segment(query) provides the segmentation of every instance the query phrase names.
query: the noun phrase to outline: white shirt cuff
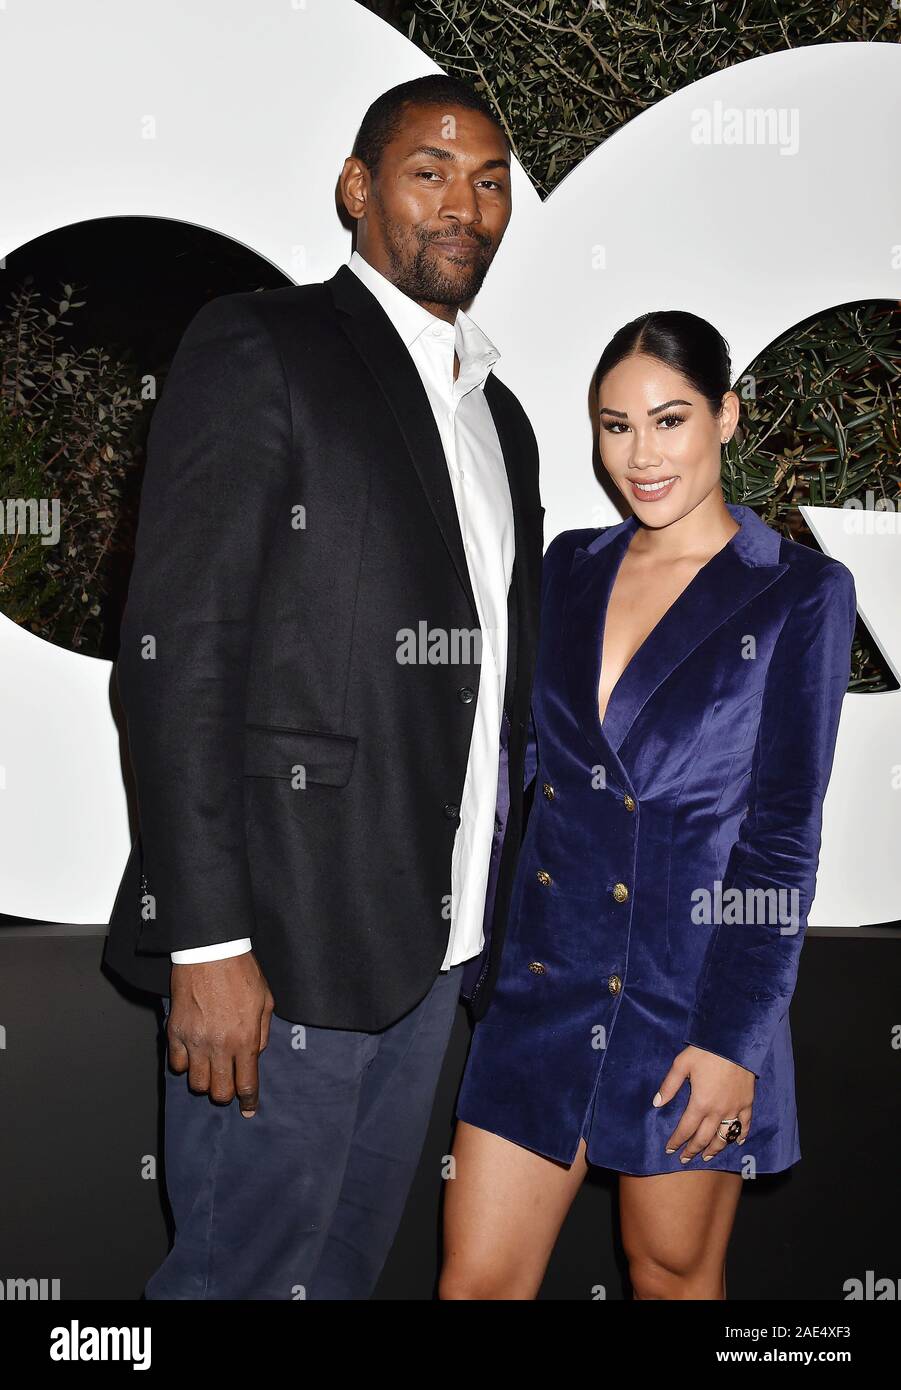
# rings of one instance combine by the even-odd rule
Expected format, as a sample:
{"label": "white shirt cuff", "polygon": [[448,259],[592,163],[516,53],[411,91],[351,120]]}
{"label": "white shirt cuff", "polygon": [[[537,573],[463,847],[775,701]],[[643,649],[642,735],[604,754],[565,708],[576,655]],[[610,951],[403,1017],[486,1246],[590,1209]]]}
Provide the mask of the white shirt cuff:
{"label": "white shirt cuff", "polygon": [[179,950],[171,952],[171,963],[176,964],[188,964],[227,958],[248,952],[252,949],[252,942],[250,938],[241,938],[199,947]]}

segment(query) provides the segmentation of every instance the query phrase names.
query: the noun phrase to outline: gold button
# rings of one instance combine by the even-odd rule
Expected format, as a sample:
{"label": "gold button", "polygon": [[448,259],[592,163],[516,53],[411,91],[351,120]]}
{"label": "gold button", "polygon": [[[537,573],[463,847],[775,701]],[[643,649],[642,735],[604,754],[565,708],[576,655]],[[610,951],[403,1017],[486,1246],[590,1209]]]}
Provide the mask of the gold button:
{"label": "gold button", "polygon": [[619,882],[614,885],[612,892],[615,900],[620,903],[625,902],[629,896],[629,891],[627,887],[624,883]]}
{"label": "gold button", "polygon": [[629,794],[625,794],[623,803],[626,809],[630,812],[634,811],[636,804],[635,800]]}
{"label": "gold button", "polygon": [[543,793],[548,800],[551,801],[555,799],[555,790],[552,785],[545,783],[543,785]]}
{"label": "gold button", "polygon": [[540,975],[546,973],[546,968],[544,964],[538,961],[534,961],[529,963],[528,969],[534,974]]}
{"label": "gold button", "polygon": [[618,975],[612,974],[608,980],[608,989],[611,994],[618,994],[622,987],[622,981]]}
{"label": "gold button", "polygon": [[538,870],[536,876],[540,883],[545,886],[550,885],[552,881],[551,876],[545,870]]}

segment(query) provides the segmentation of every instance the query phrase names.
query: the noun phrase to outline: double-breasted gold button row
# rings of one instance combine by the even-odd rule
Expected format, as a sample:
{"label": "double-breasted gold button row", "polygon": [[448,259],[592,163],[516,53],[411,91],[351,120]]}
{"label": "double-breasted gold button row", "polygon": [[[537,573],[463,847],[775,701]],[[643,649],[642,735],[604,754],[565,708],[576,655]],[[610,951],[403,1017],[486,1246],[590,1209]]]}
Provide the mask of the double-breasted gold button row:
{"label": "double-breasted gold button row", "polygon": [[[617,881],[611,892],[616,902],[622,903],[628,900],[629,890],[626,884]],[[615,974],[608,977],[608,989],[611,994],[618,994],[622,987],[621,978]],[[543,886],[550,886],[553,881],[551,875],[543,868],[536,872],[537,881]],[[530,972],[537,975],[547,974],[546,966],[540,961],[531,961],[528,966]],[[548,801],[553,801],[556,796],[555,788],[549,783],[545,782],[541,790]],[[630,794],[624,794],[623,805],[627,811],[632,812],[636,809],[636,802]]]}
{"label": "double-breasted gold button row", "polygon": [[[618,975],[612,974],[608,979],[608,990],[611,994],[616,995],[622,990],[622,980]],[[531,961],[528,966],[529,971],[536,975],[543,975],[547,973],[547,968],[542,962],[536,961]]]}
{"label": "double-breasted gold button row", "polygon": [[[621,882],[617,882],[612,889],[612,895],[617,903],[623,903],[628,900],[629,892],[628,886]],[[543,886],[550,886],[553,881],[551,876],[545,869],[541,869],[536,872],[536,877],[539,883]]]}
{"label": "double-breasted gold button row", "polygon": [[[556,796],[555,788],[550,784],[545,782],[542,788],[543,794],[548,801],[553,801]],[[627,811],[632,812],[636,809],[636,802],[630,794],[625,794],[623,798],[623,805]]]}

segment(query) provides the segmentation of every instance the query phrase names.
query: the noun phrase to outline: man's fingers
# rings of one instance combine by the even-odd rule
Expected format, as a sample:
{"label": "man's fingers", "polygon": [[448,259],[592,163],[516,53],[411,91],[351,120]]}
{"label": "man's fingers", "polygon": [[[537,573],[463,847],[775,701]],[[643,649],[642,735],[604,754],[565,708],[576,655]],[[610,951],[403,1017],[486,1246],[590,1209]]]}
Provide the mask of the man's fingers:
{"label": "man's fingers", "polygon": [[270,1035],[270,1026],[274,1003],[271,994],[267,999],[261,1015],[260,1028],[260,1051],[264,1050],[268,1044]]}
{"label": "man's fingers", "polygon": [[209,961],[172,966],[172,998],[167,1028],[173,1070],[187,1074],[191,1091],[207,1093],[212,1104],[229,1105],[237,1098],[243,1115],[252,1115],[258,1107],[260,1085],[257,1059],[269,1040],[270,1018],[276,1001],[251,953]]}
{"label": "man's fingers", "polygon": [[209,1055],[189,1049],[190,1059],[188,1073],[188,1085],[191,1090],[198,1093],[205,1093],[209,1091],[211,1077]]}
{"label": "man's fingers", "polygon": [[209,1095],[211,1100],[218,1104],[229,1104],[235,1097],[235,1057],[232,1048],[227,1048],[214,1050],[211,1058]]}
{"label": "man's fingers", "polygon": [[169,1030],[167,1034],[168,1040],[168,1058],[171,1069],[177,1073],[181,1073],[188,1069],[190,1059],[188,1050],[183,1041]]}
{"label": "man's fingers", "polygon": [[235,1074],[236,1092],[241,1113],[246,1117],[251,1117],[258,1107],[259,1093],[258,1053],[250,1052],[239,1056],[235,1060]]}

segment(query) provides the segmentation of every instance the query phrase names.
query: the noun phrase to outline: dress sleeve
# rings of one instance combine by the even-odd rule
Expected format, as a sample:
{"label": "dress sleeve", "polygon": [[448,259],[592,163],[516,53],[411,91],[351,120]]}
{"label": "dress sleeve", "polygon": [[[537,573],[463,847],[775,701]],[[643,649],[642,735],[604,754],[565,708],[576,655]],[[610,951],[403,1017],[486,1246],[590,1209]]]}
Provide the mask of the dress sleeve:
{"label": "dress sleeve", "polygon": [[856,595],[852,573],[837,560],[820,570],[815,584],[794,603],[777,640],[768,669],[746,808],[721,884],[724,904],[739,901],[739,924],[721,922],[713,929],[685,1037],[687,1044],[716,1053],[759,1075],[776,1030],[792,999],[809,909],[814,896],[821,840],[822,809],[831,771],[841,709],[850,674],[850,657],[856,617]]}

